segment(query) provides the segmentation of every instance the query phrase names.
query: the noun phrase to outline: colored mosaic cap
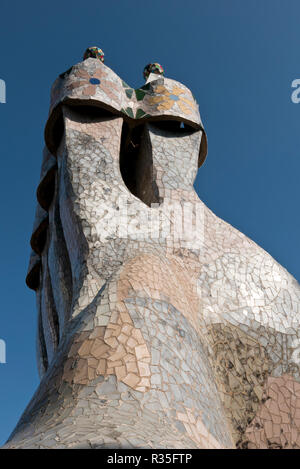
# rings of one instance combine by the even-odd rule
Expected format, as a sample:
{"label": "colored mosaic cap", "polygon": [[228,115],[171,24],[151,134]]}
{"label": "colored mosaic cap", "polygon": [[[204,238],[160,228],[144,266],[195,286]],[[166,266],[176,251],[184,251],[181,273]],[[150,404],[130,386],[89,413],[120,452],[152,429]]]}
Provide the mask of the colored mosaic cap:
{"label": "colored mosaic cap", "polygon": [[159,75],[164,75],[164,70],[162,66],[158,63],[151,63],[146,66],[145,67],[143,73],[145,80],[147,80],[151,72]]}
{"label": "colored mosaic cap", "polygon": [[99,48],[95,46],[94,47],[90,47],[86,49],[83,59],[85,60],[88,58],[96,58],[100,60],[102,62],[104,62],[104,52]]}

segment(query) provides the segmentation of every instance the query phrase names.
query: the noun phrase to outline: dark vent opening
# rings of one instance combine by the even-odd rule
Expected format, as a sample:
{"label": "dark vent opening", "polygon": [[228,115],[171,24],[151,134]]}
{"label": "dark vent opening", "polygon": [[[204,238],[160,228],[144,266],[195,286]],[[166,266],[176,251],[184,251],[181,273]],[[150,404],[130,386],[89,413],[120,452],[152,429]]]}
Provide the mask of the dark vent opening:
{"label": "dark vent opening", "polygon": [[137,164],[139,156],[142,132],[143,132],[143,125],[131,128],[128,123],[124,122],[123,124],[121,141],[120,158],[120,169],[123,180],[125,184],[129,190],[132,194],[138,197],[137,188]]}
{"label": "dark vent opening", "polygon": [[176,135],[180,134],[184,134],[196,132],[194,128],[188,124],[182,121],[177,120],[173,119],[175,120],[155,120],[151,121],[151,126],[158,129],[163,130],[167,132],[170,132],[170,136],[171,138],[175,132]]}
{"label": "dark vent opening", "polygon": [[37,198],[40,204],[44,210],[48,210],[51,204],[54,195],[55,185],[56,166],[53,166],[48,172],[45,176],[44,178],[39,185],[37,191]]}
{"label": "dark vent opening", "polygon": [[48,358],[46,345],[43,328],[41,311],[39,306],[38,325],[38,335],[39,343],[41,358],[41,362],[44,372],[46,372],[48,368]]}
{"label": "dark vent opening", "polygon": [[159,192],[156,181],[156,172],[153,164],[151,143],[147,127],[147,125],[137,125],[133,127],[126,122],[123,123],[122,133],[120,155],[120,170],[123,180],[129,191],[143,202],[150,207],[153,204],[161,203],[162,201],[159,196]]}
{"label": "dark vent opening", "polygon": [[39,286],[40,282],[40,276],[41,262],[37,262],[33,267],[28,273],[26,277],[26,282],[27,286],[33,290],[37,290]]}
{"label": "dark vent opening", "polygon": [[[68,102],[68,106],[71,110],[76,112],[77,114],[78,112],[78,122],[82,122],[83,115],[84,116],[88,118],[111,118],[116,116],[109,110],[103,107],[95,105],[87,105],[83,103],[76,101],[74,102]],[[72,115],[72,119],[76,121],[76,115]]]}
{"label": "dark vent opening", "polygon": [[45,245],[47,238],[47,234],[49,222],[49,220],[48,215],[40,224],[33,234],[32,235],[30,242],[32,248],[37,254],[41,255],[45,246]]}
{"label": "dark vent opening", "polygon": [[53,314],[52,318],[53,322],[53,326],[55,334],[56,342],[58,346],[60,334],[59,329],[59,321],[57,312],[55,306],[53,309]]}

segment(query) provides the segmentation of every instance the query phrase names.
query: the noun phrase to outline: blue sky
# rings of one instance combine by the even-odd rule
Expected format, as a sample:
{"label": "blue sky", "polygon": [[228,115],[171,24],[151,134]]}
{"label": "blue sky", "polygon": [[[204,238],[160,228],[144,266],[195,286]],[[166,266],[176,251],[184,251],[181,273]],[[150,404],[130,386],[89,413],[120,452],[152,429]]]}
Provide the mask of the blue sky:
{"label": "blue sky", "polygon": [[107,64],[134,88],[143,84],[142,70],[147,63],[155,61],[163,65],[168,76],[186,84],[193,92],[200,106],[200,111],[208,136],[208,159],[197,175],[196,188],[199,196],[214,212],[253,239],[300,280],[299,244],[300,234],[299,206],[300,140],[300,106],[291,102],[291,82],[300,76],[300,60],[299,56],[300,30],[299,26],[300,0],[152,0],[148,2],[129,0],[92,1],[86,2],[53,0],[49,2],[1,0],[0,9],[0,79],[5,80],[7,88],[7,104],[0,104],[1,206],[0,256],[1,262],[1,293],[0,338],[7,342],[7,363],[0,366],[0,445],[8,437],[38,384],[35,357],[36,313],[34,293],[24,285],[29,253],[29,243],[35,208],[35,191],[39,179],[44,127],[48,112],[50,87],[57,75],[81,60],[85,47],[95,44],[104,50]]}

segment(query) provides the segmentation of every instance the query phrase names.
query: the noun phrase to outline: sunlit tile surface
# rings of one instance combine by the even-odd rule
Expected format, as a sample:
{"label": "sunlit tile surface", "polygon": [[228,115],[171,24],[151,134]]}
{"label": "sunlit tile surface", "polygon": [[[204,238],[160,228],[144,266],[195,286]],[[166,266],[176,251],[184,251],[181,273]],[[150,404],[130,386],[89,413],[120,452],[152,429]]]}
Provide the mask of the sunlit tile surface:
{"label": "sunlit tile surface", "polygon": [[14,448],[300,448],[300,398],[299,283],[267,253],[244,235],[216,216],[200,201],[192,186],[198,169],[206,157],[206,139],[195,99],[185,85],[151,72],[144,87],[134,90],[98,59],[89,57],[58,78],[52,88],[50,112],[45,133],[46,144],[37,194],[38,204],[31,242],[33,250],[26,283],[36,291],[38,315],[37,352],[41,383],[5,447]]}

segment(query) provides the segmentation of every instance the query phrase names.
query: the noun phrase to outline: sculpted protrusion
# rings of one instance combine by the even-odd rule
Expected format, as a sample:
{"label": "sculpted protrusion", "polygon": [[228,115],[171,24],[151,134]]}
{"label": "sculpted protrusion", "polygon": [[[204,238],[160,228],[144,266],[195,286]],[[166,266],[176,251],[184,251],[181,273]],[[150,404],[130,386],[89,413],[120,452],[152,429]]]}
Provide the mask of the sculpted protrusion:
{"label": "sculpted protrusion", "polygon": [[28,286],[36,291],[38,312],[37,354],[41,382],[5,447],[14,448],[300,448],[300,335],[300,287],[296,280],[267,253],[243,234],[216,216],[201,202],[193,187],[198,168],[206,157],[207,143],[197,104],[192,94],[183,84],[163,76],[158,68],[149,67],[146,85],[132,89],[89,49],[84,60],[59,76],[52,87],[50,111],[45,131],[46,148],[38,191],[38,206],[31,244],[33,249],[27,279]]}

